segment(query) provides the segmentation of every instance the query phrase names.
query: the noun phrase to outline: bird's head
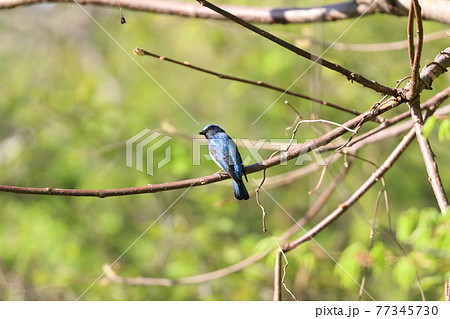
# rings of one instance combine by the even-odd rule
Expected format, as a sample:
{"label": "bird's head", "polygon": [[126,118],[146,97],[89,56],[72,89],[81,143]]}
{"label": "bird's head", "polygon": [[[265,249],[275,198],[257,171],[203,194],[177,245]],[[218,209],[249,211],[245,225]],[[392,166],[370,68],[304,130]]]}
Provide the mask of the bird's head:
{"label": "bird's head", "polygon": [[212,138],[215,134],[222,132],[225,133],[225,132],[223,129],[216,125],[208,125],[198,134],[203,135],[208,139]]}

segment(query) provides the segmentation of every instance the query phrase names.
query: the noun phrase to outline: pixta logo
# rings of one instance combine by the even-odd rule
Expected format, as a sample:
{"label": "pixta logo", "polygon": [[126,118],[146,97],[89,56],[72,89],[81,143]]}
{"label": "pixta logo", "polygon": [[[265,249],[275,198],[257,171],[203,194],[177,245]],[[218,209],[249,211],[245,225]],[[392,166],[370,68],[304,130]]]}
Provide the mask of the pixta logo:
{"label": "pixta logo", "polygon": [[[300,152],[298,157],[293,162],[298,166],[302,166],[306,162],[310,161],[311,162],[315,161],[318,166],[324,166],[325,162],[317,150],[317,147],[312,139],[305,139],[302,143],[298,143],[297,139],[261,139],[253,141],[246,139],[238,139],[240,140],[235,140],[238,148],[243,155],[242,159],[244,165],[248,165],[252,163],[257,163],[262,162],[265,160],[260,151],[266,150],[279,152],[280,160],[280,165],[284,166],[288,165],[287,160],[287,151],[288,147],[292,149],[300,147]],[[193,139],[193,166],[200,165],[203,157],[207,160],[212,160],[211,156],[204,151],[203,148],[208,145],[208,141],[205,139],[199,138],[201,139]],[[245,156],[242,150],[247,150],[248,154]]]}
{"label": "pixta logo", "polygon": [[[146,173],[149,175],[153,175],[155,167],[159,169],[168,163],[171,158],[171,145],[164,145],[172,138],[146,128],[126,141],[126,166],[144,172],[144,161],[146,164]],[[155,160],[155,152],[165,146],[163,158]],[[157,152],[158,157],[161,152]]]}

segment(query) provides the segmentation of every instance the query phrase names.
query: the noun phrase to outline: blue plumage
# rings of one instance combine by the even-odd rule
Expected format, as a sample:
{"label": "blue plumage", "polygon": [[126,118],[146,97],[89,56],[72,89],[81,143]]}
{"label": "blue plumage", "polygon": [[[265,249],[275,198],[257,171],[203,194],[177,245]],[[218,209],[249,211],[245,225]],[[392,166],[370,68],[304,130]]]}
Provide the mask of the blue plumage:
{"label": "blue plumage", "polygon": [[227,135],[223,129],[216,125],[207,125],[199,134],[203,135],[208,139],[209,149],[209,153],[217,165],[230,175],[233,180],[234,196],[239,200],[245,200],[249,199],[249,195],[243,181],[242,175],[244,175],[248,183],[248,181],[244,169],[241,156],[234,141]]}

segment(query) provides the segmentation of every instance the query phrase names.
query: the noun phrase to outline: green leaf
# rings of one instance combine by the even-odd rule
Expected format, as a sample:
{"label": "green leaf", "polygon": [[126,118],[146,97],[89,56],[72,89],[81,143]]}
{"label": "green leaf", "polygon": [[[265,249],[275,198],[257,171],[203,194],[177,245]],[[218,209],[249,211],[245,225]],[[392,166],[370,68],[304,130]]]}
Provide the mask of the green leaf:
{"label": "green leaf", "polygon": [[409,290],[410,287],[416,275],[416,271],[412,261],[407,257],[402,257],[395,266],[393,270],[393,277],[395,281],[399,284],[400,288],[406,291]]}
{"label": "green leaf", "polygon": [[407,211],[406,214],[401,215],[398,219],[397,226],[397,238],[402,241],[406,241],[413,232],[416,227],[417,221],[419,215],[417,209],[414,209],[414,208]]}
{"label": "green leaf", "polygon": [[439,127],[438,134],[439,141],[446,141],[450,140],[450,119],[445,119],[441,124]]}
{"label": "green leaf", "polygon": [[373,259],[373,272],[376,273],[380,274],[385,268],[387,263],[386,260],[386,248],[385,248],[383,243],[381,242],[375,242],[373,247],[370,253],[370,255]]}
{"label": "green leaf", "polygon": [[366,252],[366,248],[360,243],[356,242],[348,246],[344,251],[341,257],[335,267],[334,271],[340,279],[342,286],[349,288],[355,285],[354,279],[358,280],[359,277],[362,270],[362,266],[358,262],[357,255],[362,252]]}
{"label": "green leaf", "polygon": [[436,118],[433,116],[432,116],[428,118],[422,128],[422,131],[425,137],[428,138],[428,137],[431,133],[434,127],[436,122]]}
{"label": "green leaf", "polygon": [[305,250],[300,254],[298,254],[296,259],[299,264],[299,265],[303,265],[307,269],[311,271],[315,269],[317,266],[317,259],[315,255],[310,251]]}

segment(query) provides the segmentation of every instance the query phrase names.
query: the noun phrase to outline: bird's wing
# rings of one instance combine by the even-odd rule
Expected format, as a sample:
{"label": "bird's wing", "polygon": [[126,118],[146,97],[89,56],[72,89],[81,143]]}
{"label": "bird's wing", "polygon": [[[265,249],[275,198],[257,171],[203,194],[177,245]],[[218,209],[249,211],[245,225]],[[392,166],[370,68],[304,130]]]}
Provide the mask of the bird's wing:
{"label": "bird's wing", "polygon": [[[232,179],[238,183],[240,183],[240,179],[236,175],[234,166],[236,161],[235,158],[235,146],[234,142],[225,134],[220,134],[220,133],[215,136],[209,140],[209,151],[211,156],[217,165],[227,172],[232,178]],[[231,143],[233,143],[234,147],[233,146]]]}
{"label": "bird's wing", "polygon": [[242,179],[242,175],[244,175],[248,183],[248,180],[244,170],[243,163],[242,159],[236,144],[235,143],[229,136],[229,150],[230,156],[232,160],[233,170],[234,171],[236,175],[238,175],[239,179]]}
{"label": "bird's wing", "polygon": [[240,166],[242,173],[244,176],[247,182],[248,182],[248,181],[244,167],[242,159],[240,154],[238,150],[237,149],[237,154],[239,159],[240,165]]}

